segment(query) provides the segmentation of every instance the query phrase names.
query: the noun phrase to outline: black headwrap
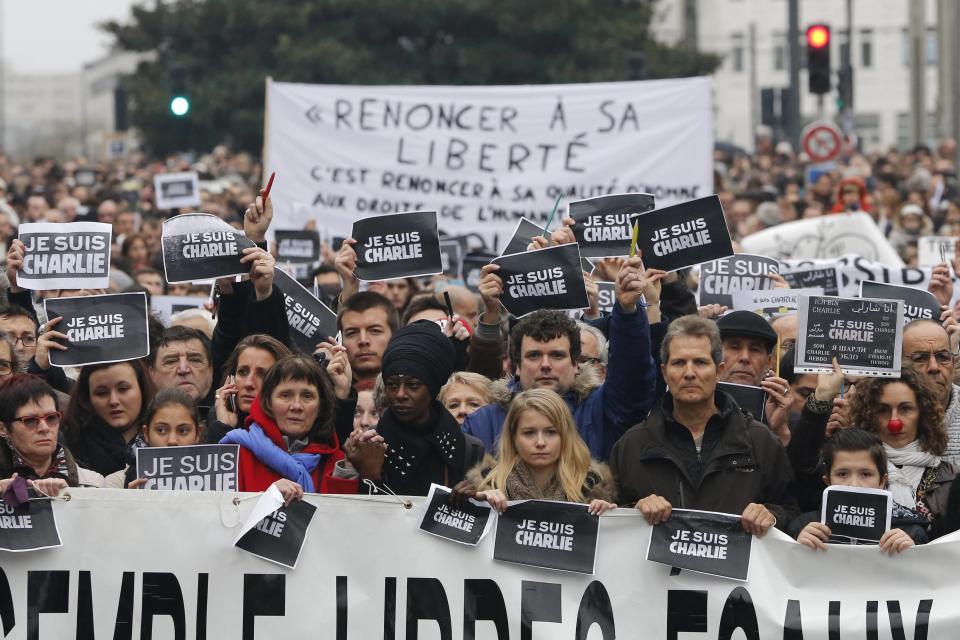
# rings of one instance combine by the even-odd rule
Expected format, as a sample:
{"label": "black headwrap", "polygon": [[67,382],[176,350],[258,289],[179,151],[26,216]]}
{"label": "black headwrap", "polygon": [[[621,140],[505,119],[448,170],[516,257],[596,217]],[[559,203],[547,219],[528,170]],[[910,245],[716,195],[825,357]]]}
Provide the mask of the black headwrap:
{"label": "black headwrap", "polygon": [[454,372],[455,351],[448,337],[444,335],[436,323],[424,320],[415,322],[400,329],[390,340],[382,358],[382,376],[384,380],[393,375],[404,375],[417,378],[427,385],[432,397],[436,397],[443,385]]}

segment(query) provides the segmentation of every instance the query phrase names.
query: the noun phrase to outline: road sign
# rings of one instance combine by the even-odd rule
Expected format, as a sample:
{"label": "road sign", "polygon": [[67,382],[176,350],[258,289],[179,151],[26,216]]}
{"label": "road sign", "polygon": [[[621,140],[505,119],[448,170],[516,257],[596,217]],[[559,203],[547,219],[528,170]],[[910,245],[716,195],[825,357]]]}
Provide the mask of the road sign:
{"label": "road sign", "polygon": [[801,138],[802,147],[809,157],[811,162],[821,163],[836,159],[840,154],[842,150],[843,137],[840,131],[834,124],[827,122],[815,122],[804,128]]}

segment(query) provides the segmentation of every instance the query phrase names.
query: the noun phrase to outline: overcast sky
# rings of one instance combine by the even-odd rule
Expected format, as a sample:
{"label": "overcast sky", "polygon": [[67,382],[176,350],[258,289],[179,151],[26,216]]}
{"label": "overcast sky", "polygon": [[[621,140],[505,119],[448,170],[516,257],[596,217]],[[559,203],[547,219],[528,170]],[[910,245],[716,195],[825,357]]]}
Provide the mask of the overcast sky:
{"label": "overcast sky", "polygon": [[95,27],[98,23],[111,19],[125,19],[129,17],[131,5],[138,4],[139,0],[0,0],[2,4],[2,41],[0,47],[4,61],[17,73],[79,71],[83,64],[103,56],[108,50],[109,37]]}

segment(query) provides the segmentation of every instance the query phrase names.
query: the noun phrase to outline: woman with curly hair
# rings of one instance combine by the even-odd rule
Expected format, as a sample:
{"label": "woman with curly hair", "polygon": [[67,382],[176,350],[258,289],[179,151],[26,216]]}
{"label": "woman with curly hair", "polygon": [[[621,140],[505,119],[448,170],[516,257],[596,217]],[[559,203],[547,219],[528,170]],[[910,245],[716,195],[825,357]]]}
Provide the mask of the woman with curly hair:
{"label": "woman with curly hair", "polygon": [[476,468],[467,474],[467,479],[455,488],[457,492],[489,503],[500,512],[504,511],[508,500],[532,499],[587,503],[590,512],[599,515],[616,506],[613,502],[616,491],[609,467],[591,459],[589,450],[577,431],[572,415],[565,401],[551,389],[533,389],[518,394],[514,399],[507,414],[499,442],[498,458],[495,462],[488,457]]}
{"label": "woman with curly hair", "polygon": [[888,486],[896,503],[916,512],[930,522],[930,537],[934,538],[949,532],[950,527],[945,524],[950,488],[957,474],[955,466],[941,459],[947,445],[947,434],[943,424],[944,414],[933,387],[911,370],[904,368],[899,379],[873,378],[860,381],[851,403],[851,423],[878,435],[883,443],[888,460]]}

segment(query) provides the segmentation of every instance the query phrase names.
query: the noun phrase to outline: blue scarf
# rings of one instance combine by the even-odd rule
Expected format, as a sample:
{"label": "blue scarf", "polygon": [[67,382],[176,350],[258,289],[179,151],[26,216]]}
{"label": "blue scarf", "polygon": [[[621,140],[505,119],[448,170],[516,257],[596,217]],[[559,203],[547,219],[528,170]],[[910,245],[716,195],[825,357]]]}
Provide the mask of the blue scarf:
{"label": "blue scarf", "polygon": [[306,493],[315,493],[316,489],[311,473],[319,464],[323,456],[319,454],[305,454],[301,453],[291,454],[277,446],[265,433],[257,423],[251,423],[247,430],[241,429],[232,429],[225,435],[219,444],[238,444],[248,450],[262,463],[280,475],[301,485]]}

